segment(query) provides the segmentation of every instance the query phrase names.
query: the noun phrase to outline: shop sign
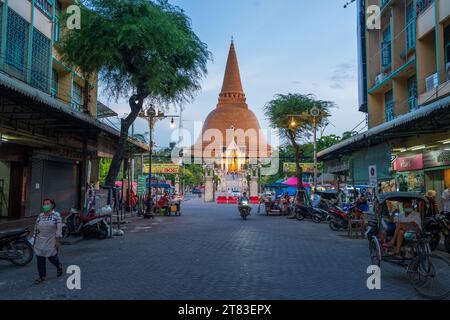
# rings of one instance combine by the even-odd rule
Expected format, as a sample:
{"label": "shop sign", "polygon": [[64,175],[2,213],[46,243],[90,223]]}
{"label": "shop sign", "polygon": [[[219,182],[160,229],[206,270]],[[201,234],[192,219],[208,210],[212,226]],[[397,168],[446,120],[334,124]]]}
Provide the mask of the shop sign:
{"label": "shop sign", "polygon": [[416,155],[404,157],[399,157],[394,161],[393,166],[393,170],[399,172],[409,171],[420,170],[424,168],[424,158],[422,154],[418,154]]}
{"label": "shop sign", "polygon": [[443,149],[441,150],[431,151],[424,154],[424,164],[425,168],[428,168],[442,166],[446,166],[450,165],[450,149]]}
{"label": "shop sign", "polygon": [[[309,173],[313,174],[314,172],[314,163],[300,163],[300,164],[301,169],[302,167],[303,173]],[[283,172],[286,173],[295,173],[296,171],[296,164],[294,163],[284,163],[283,166]],[[321,171],[322,166],[323,165],[319,163],[318,166],[318,170]]]}
{"label": "shop sign", "polygon": [[[180,170],[180,166],[179,165],[171,164],[152,164],[152,174],[178,174]],[[145,165],[144,166],[144,173],[148,174],[149,170],[149,165],[147,164]]]}

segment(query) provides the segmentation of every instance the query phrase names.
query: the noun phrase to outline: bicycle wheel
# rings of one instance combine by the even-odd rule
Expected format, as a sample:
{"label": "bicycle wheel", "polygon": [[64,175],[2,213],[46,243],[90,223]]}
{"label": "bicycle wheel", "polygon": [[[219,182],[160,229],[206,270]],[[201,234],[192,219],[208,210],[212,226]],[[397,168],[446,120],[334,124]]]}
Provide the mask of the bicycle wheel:
{"label": "bicycle wheel", "polygon": [[434,254],[427,254],[423,255],[419,255],[416,259],[414,259],[408,267],[408,276],[415,289],[422,297],[430,299],[445,299],[450,296],[450,261],[444,257]]}

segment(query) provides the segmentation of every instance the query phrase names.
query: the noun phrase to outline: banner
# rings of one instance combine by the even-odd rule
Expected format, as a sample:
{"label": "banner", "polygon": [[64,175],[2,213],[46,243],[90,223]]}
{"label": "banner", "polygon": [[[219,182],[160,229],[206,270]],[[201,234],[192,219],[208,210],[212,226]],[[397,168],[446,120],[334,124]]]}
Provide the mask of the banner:
{"label": "banner", "polygon": [[[152,174],[178,174],[180,171],[180,167],[179,165],[171,164],[152,164]],[[145,163],[144,168],[144,173],[148,174],[149,172],[149,165]]]}

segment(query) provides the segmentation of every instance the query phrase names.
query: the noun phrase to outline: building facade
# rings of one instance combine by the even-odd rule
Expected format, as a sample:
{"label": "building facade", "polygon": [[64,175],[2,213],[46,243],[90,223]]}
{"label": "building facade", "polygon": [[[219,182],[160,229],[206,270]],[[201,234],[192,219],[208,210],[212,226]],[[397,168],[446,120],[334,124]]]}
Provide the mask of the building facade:
{"label": "building facade", "polygon": [[382,189],[420,192],[435,191],[442,209],[441,193],[444,189],[450,187],[450,41],[450,0],[360,0],[358,10],[360,20],[366,22],[369,17],[367,13],[370,6],[378,6],[380,10],[380,29],[364,23],[358,23],[361,55],[359,60],[360,78],[360,111],[366,112],[368,131],[320,153],[320,158],[328,162],[330,168],[342,168],[341,162],[347,161],[346,174],[358,183],[369,183],[368,167],[376,166],[378,170],[377,178]]}
{"label": "building facade", "polygon": [[[87,184],[97,182],[98,178],[99,159],[103,157],[112,157],[120,132],[100,122],[99,118],[116,114],[97,100],[97,77],[85,80],[77,67],[66,65],[61,59],[58,52],[58,44],[61,38],[61,32],[58,20],[64,10],[75,1],[72,0],[0,0],[0,222],[30,217],[39,213],[42,200],[48,197],[55,199],[58,205],[58,210],[65,211],[73,207],[83,209]],[[133,146],[141,150],[146,150],[145,146],[140,145],[136,142]],[[90,90],[83,90],[87,85]]]}

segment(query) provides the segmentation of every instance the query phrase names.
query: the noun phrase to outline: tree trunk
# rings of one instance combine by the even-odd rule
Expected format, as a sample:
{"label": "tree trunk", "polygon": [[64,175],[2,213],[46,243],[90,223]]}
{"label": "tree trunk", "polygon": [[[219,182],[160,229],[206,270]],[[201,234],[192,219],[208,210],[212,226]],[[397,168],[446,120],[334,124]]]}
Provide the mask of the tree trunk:
{"label": "tree trunk", "polygon": [[126,150],[128,139],[128,133],[131,126],[134,122],[138,116],[143,104],[143,99],[135,95],[130,98],[129,103],[131,109],[131,113],[127,117],[121,121],[121,129],[120,136],[114,156],[110,166],[108,174],[105,180],[105,186],[111,188],[115,186],[115,183],[120,170],[121,164],[123,160]]}
{"label": "tree trunk", "polygon": [[303,171],[300,165],[300,162],[302,158],[302,152],[300,147],[296,140],[296,138],[295,134],[291,131],[288,131],[288,136],[291,141],[292,146],[294,147],[295,153],[296,172],[297,182],[297,190],[300,191],[304,190],[303,186],[303,180],[302,182],[303,175]]}

